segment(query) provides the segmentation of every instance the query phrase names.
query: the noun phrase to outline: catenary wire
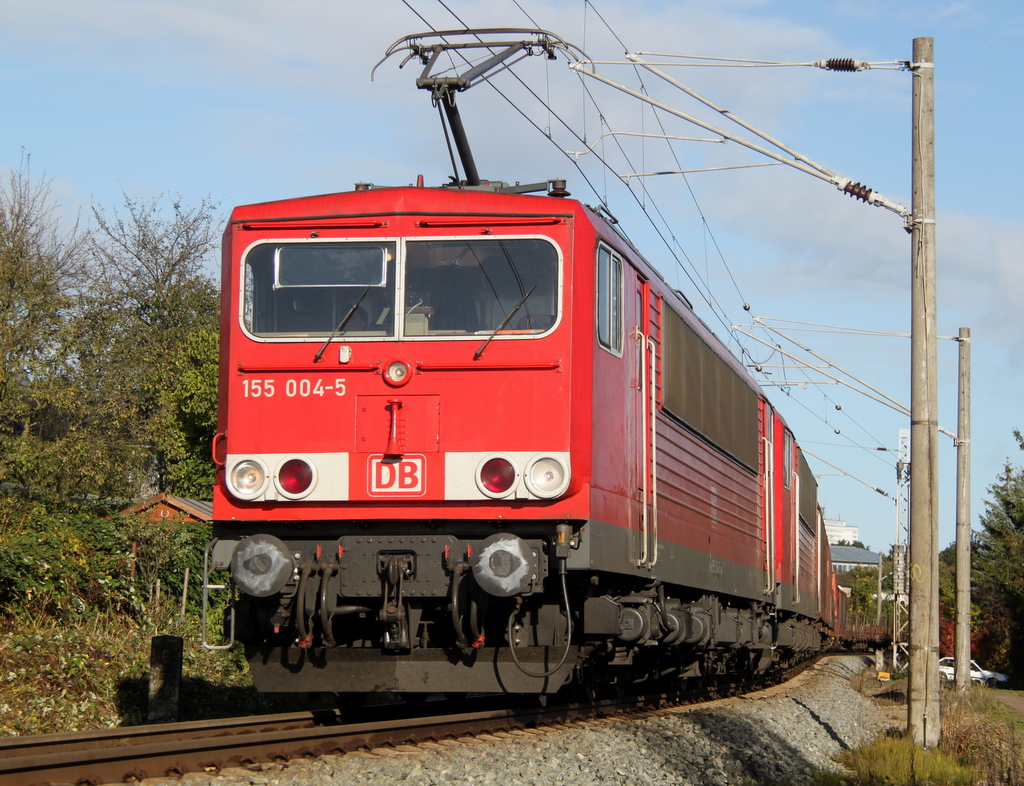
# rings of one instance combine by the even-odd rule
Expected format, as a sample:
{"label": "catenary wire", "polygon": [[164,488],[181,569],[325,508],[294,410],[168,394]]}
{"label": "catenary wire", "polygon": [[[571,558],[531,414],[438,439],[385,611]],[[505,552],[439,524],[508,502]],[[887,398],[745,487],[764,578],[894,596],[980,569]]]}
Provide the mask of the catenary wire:
{"label": "catenary wire", "polygon": [[[694,278],[682,263],[665,234],[651,216],[642,200],[633,189],[627,185],[627,189],[640,208],[661,241],[669,251],[679,268],[689,280],[722,325],[728,332],[729,324],[726,312],[716,300],[707,285],[701,286],[702,282]],[[540,105],[545,107],[556,118],[563,128],[582,143],[584,139],[528,85],[515,72],[510,72],[512,76]],[[531,125],[554,144],[554,139],[547,133],[498,87],[489,80],[488,85],[525,119]],[[605,209],[609,209],[606,201],[577,161],[572,161],[571,156],[567,156]],[[442,0],[436,0],[463,28],[467,27],[466,23]],[[433,31],[438,31],[420,13],[413,9],[408,0],[403,0],[404,4],[426,25]],[[614,168],[601,156],[596,156],[606,171],[615,172]],[[583,86],[595,107],[600,113],[600,107],[587,86]],[[680,246],[684,256],[696,274],[696,268]],[[655,207],[660,219],[669,226],[659,208]],[[620,144],[619,149],[628,162],[628,157]],[[532,17],[527,16],[531,23],[536,24]],[[558,148],[563,155],[567,155],[563,149]],[[460,54],[466,62],[470,62],[465,56]],[[622,182],[621,176],[615,175]]]}
{"label": "catenary wire", "polygon": [[[836,402],[823,391],[819,390],[824,402],[826,402],[836,409],[837,411],[842,413],[846,420],[847,420],[877,444],[881,444],[867,429],[847,412],[840,407]],[[625,44],[615,31],[611,29],[607,22],[593,4],[590,0],[586,0],[587,7],[593,8],[595,13],[620,45],[625,49]],[[841,437],[852,445],[868,452],[876,458],[883,461],[885,460],[876,453],[873,449],[858,443],[849,435],[841,431]],[[683,178],[690,192],[693,202],[701,217],[702,221],[706,222],[706,218],[694,193],[688,178],[684,174]],[[732,279],[738,295],[740,295],[741,301],[746,302],[740,290],[724,257],[718,248],[720,253],[720,257],[725,268]],[[821,421],[834,430],[827,420],[823,418],[812,410],[802,402],[794,399],[803,408],[814,417]],[[792,367],[795,371],[799,371],[806,379],[810,379],[806,369],[795,365]],[[639,74],[639,70],[635,64],[633,64],[634,70],[640,80],[642,86],[643,81]],[[741,343],[741,352],[750,356],[747,350]],[[711,233],[712,240],[718,249],[716,241],[708,226],[709,235]],[[669,147],[675,158],[675,151],[670,144]],[[645,93],[647,88],[642,88]],[[656,205],[656,200],[651,199]],[[798,381],[793,384],[800,384]],[[655,117],[660,117],[655,113]],[[679,160],[676,158],[677,164]]]}
{"label": "catenary wire", "polygon": [[[688,178],[684,172],[682,176],[692,201],[699,214],[702,224],[702,228],[712,237],[712,241],[719,253],[719,257],[735,288],[741,303],[747,303],[728,264],[711,230],[703,210]],[[585,0],[585,6],[591,9],[620,46],[625,50],[625,43],[619,35],[610,25],[591,0]],[[710,285],[705,281],[708,291],[708,298],[714,300],[720,311],[720,318],[725,319],[729,318],[727,313],[710,291]],[[635,75],[640,82],[643,91],[647,94],[647,89],[638,66],[634,62],[632,66]],[[667,139],[666,144],[679,170],[682,167],[675,149]],[[668,223],[653,196],[649,195],[661,220],[668,226]],[[655,111],[654,116],[657,121],[662,134],[666,133],[661,116]],[[692,267],[697,270],[681,245],[680,250]],[[682,267],[678,257],[670,247],[670,251],[675,259],[677,265]],[[738,346],[743,345],[737,340]],[[646,193],[646,184],[643,185]]]}

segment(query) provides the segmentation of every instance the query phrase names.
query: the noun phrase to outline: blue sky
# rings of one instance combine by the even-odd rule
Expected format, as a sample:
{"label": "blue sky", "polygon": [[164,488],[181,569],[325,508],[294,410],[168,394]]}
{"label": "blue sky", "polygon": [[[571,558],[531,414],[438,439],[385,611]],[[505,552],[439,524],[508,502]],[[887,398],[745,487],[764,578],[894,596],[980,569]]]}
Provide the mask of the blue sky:
{"label": "blue sky", "polygon": [[[357,1],[127,0],[0,0],[0,169],[15,167],[29,153],[33,174],[50,178],[65,215],[89,223],[91,204],[111,211],[127,196],[181,195],[189,203],[209,195],[226,213],[237,204],[350,189],[356,181],[444,183],[451,167],[429,95],[414,88],[418,64],[384,63],[370,82],[370,70],[394,40],[432,28],[540,26],[575,44],[596,60],[622,60],[623,50],[800,62],[844,56],[876,63],[910,59],[915,36],[935,39],[939,335],[954,337],[961,326],[973,329],[972,519],[1006,461],[1022,463],[1011,431],[1024,426],[1018,391],[1024,379],[1024,282],[1020,139],[1024,10],[1007,1],[807,2],[617,0]],[[594,143],[603,131],[655,132],[658,119],[626,97],[575,76],[559,61],[529,58],[514,71],[551,110],[508,74],[482,85],[459,97],[482,176],[524,183],[565,176],[572,195],[592,204],[605,199],[629,236],[718,334],[769,370],[780,358],[750,339],[730,337],[729,326],[759,316],[893,333],[910,332],[910,240],[896,215],[856,202],[825,183],[781,166],[645,178],[636,198],[592,156],[580,156],[578,169],[564,151],[582,150],[565,125]],[[677,78],[810,158],[910,206],[911,77],[904,71],[875,70],[850,75],[809,68],[678,68]],[[771,380],[793,383],[768,389],[805,449],[865,482],[861,483],[812,458],[826,514],[860,527],[862,541],[886,549],[895,536],[895,504],[869,487],[895,494],[894,448],[907,418],[842,387],[798,383],[808,378],[795,369],[773,368]],[[909,340],[801,331],[799,340],[887,394],[909,405]],[[597,145],[618,173],[764,162],[733,144],[674,142],[674,159],[663,141],[620,137],[628,162],[609,137]],[[940,447],[941,544],[954,540],[955,450],[945,437]],[[943,340],[939,345],[941,425],[956,431],[956,343]],[[644,88],[684,111],[709,114],[649,74]],[[601,72],[636,87],[639,77],[629,66],[601,65]],[[679,121],[665,121],[666,134],[707,136]]]}

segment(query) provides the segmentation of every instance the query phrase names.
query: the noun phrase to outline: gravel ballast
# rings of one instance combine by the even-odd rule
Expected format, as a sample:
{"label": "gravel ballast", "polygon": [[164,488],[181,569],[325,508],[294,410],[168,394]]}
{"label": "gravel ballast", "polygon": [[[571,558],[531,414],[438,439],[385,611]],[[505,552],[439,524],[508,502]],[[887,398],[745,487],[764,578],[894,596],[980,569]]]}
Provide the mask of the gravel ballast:
{"label": "gravel ballast", "polygon": [[864,657],[836,656],[824,660],[787,684],[746,696],[656,713],[637,718],[581,722],[543,730],[533,730],[324,757],[265,766],[258,770],[234,769],[217,774],[188,774],[180,780],[147,779],[142,786],[188,783],[197,786],[310,786],[372,784],[405,784],[409,786],[474,783],[497,786],[610,784],[712,786],[759,784],[810,784],[814,769],[840,770],[833,758],[843,750],[865,744],[887,725],[886,713],[854,687],[850,679],[870,666]]}

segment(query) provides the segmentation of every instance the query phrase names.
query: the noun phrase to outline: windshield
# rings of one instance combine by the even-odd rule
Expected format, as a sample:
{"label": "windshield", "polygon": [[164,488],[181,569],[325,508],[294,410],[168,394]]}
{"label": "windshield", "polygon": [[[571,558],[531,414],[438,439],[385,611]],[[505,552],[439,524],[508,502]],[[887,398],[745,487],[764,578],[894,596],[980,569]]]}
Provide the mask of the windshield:
{"label": "windshield", "polygon": [[489,333],[499,328],[519,302],[525,300],[503,332],[542,333],[552,327],[557,317],[558,289],[557,251],[549,242],[538,239],[453,240],[416,241],[407,243],[404,321],[406,335],[451,335]]}
{"label": "windshield", "polygon": [[395,297],[395,243],[357,243],[319,242],[315,243],[269,243],[256,246],[246,256],[244,294],[242,312],[243,324],[249,332],[262,337],[326,337],[336,330],[341,321],[365,291],[365,295],[339,335],[346,337],[384,337],[394,335],[393,305]]}
{"label": "windshield", "polygon": [[[241,322],[249,334],[266,339],[326,338],[334,332],[361,295],[359,306],[337,335],[346,341],[362,339],[477,336],[490,333],[531,335],[547,332],[557,321],[559,296],[559,257],[555,246],[545,239],[529,238],[454,239],[415,240],[404,243],[335,241],[262,243],[251,248],[245,256]],[[402,308],[397,308],[398,291],[404,292]]]}

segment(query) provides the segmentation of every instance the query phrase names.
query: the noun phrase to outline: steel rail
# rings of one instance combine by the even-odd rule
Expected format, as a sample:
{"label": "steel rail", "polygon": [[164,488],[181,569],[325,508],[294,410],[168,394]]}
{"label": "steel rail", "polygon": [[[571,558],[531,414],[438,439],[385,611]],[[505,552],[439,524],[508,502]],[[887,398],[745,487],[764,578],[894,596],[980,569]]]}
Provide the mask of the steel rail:
{"label": "steel rail", "polygon": [[[403,744],[527,727],[595,716],[596,705],[569,705],[551,708],[489,710],[436,717],[405,718],[346,724],[336,712],[314,712],[190,723],[179,723],[4,739],[0,745],[0,782],[6,786],[41,786],[52,783],[95,784],[140,781],[148,777],[179,776],[187,772],[216,771],[227,767]],[[637,709],[642,705],[636,700],[608,703],[596,710],[596,714],[613,714]]]}

